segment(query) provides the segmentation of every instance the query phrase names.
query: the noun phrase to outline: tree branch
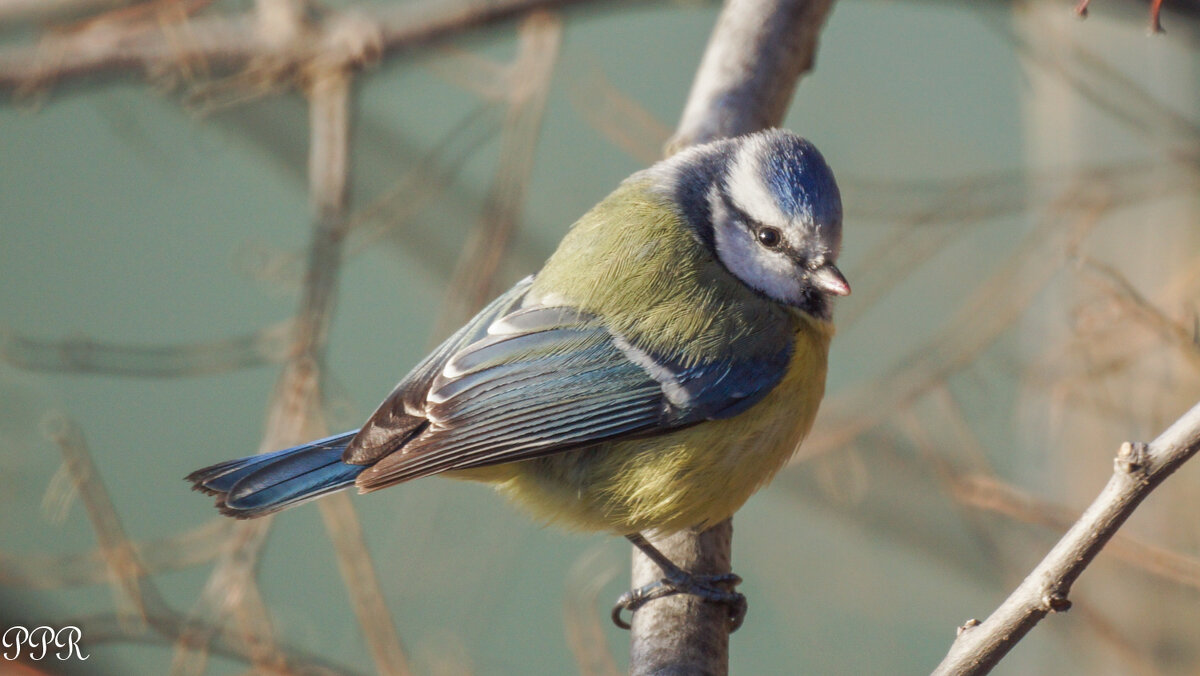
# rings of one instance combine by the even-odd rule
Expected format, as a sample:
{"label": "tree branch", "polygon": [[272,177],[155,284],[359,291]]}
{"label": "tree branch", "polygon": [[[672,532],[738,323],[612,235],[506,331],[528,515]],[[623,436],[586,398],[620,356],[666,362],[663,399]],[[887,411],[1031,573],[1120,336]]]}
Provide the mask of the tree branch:
{"label": "tree branch", "polygon": [[[817,37],[832,6],[832,0],[727,0],[719,17],[697,75],[676,134],[668,144],[668,154],[693,144],[745,134],[781,123],[799,78],[814,65]],[[729,623],[726,610],[682,594],[656,600],[635,613],[631,631],[631,675],[666,674],[728,674]],[[688,530],[665,538],[651,538],[654,545],[672,561],[689,571],[704,574],[729,572],[731,567],[732,522],[728,520],[703,533]],[[652,583],[663,573],[635,548],[633,555],[633,587]]]}
{"label": "tree branch", "polygon": [[281,77],[328,53],[332,42],[358,45],[360,63],[375,60],[381,53],[427,44],[484,25],[512,19],[536,10],[581,3],[587,0],[463,0],[452,2],[427,0],[417,3],[332,12],[307,27],[303,37],[281,45],[261,39],[261,18],[252,12],[187,18],[170,30],[158,23],[97,21],[83,29],[46,34],[37,44],[11,46],[0,49],[0,88],[29,89],[60,80],[94,73],[141,68],[153,72],[169,72],[191,62],[234,71],[254,63],[268,63]]}
{"label": "tree branch", "polygon": [[819,34],[834,0],[727,0],[699,68],[676,134],[668,145],[668,155],[687,146],[721,138],[741,135],[781,124],[799,79],[814,66]]}
{"label": "tree branch", "polygon": [[946,657],[934,672],[934,676],[988,673],[1027,632],[1049,613],[1064,611],[1071,607],[1067,597],[1072,584],[1144,499],[1165,479],[1200,450],[1200,404],[1197,404],[1149,445],[1129,442],[1123,444],[1116,458],[1114,474],[1100,494],[1072,527],[1012,594],[982,624],[973,620],[964,625]]}

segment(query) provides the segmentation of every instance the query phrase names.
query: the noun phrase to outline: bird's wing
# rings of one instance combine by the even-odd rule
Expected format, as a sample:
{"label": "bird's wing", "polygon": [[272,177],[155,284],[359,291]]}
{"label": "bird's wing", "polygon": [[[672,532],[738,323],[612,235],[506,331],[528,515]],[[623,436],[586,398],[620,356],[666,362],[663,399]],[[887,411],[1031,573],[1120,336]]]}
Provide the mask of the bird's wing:
{"label": "bird's wing", "polygon": [[488,326],[498,318],[508,313],[519,304],[533,282],[533,275],[518,282],[488,305],[436,348],[404,377],[349,444],[343,454],[343,461],[352,464],[371,464],[394,451],[425,428],[427,421],[424,412],[427,394],[446,363],[455,353],[486,336]]}
{"label": "bird's wing", "polygon": [[358,477],[357,485],[365,491],[435,473],[522,460],[622,437],[653,435],[705,420],[733,416],[757,402],[781,380],[793,348],[790,330],[782,326],[772,354],[754,354],[687,363],[637,347],[607,328],[600,319],[569,308],[536,306],[513,311],[488,324],[483,338],[453,353],[433,379],[424,402],[424,415],[428,424]]}

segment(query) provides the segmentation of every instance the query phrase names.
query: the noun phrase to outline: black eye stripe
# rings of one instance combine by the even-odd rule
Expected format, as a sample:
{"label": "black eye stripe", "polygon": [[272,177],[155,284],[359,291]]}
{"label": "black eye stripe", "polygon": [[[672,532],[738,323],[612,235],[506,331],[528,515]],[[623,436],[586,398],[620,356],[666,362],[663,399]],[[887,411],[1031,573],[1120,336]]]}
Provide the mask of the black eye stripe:
{"label": "black eye stripe", "polygon": [[[736,205],[725,191],[721,190],[719,194],[725,208],[737,217],[757,240],[771,250],[785,253],[793,258],[798,258],[799,254],[796,250],[789,246],[780,229],[772,226],[767,226],[752,218],[743,210]],[[779,242],[772,246],[766,245],[760,238],[760,233],[766,230],[774,231],[779,237]]]}

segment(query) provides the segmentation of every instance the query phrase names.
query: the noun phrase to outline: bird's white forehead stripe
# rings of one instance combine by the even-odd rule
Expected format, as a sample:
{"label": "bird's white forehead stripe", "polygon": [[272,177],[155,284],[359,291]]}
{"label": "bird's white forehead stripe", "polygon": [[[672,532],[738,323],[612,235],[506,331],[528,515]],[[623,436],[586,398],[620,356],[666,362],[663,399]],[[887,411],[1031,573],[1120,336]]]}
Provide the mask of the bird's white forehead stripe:
{"label": "bird's white forehead stripe", "polygon": [[779,208],[778,202],[763,179],[762,172],[762,155],[768,150],[765,142],[759,137],[746,142],[738,153],[729,172],[727,188],[728,194],[733,203],[751,218],[761,223],[782,226],[788,224],[792,219]]}
{"label": "bird's white forehead stripe", "polygon": [[718,258],[731,273],[750,286],[781,302],[795,302],[800,296],[800,281],[793,266],[782,253],[768,250],[757,244],[756,239],[738,226],[733,225],[722,201],[713,190],[710,199],[714,222],[718,224],[714,231],[715,250]]}

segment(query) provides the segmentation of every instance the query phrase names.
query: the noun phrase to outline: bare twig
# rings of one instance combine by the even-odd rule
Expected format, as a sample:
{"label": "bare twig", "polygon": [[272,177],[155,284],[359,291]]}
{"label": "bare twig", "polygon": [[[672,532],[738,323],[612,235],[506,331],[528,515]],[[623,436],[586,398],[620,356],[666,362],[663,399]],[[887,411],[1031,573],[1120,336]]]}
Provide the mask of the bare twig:
{"label": "bare twig", "polygon": [[285,358],[292,326],[291,322],[282,322],[250,334],[207,342],[165,346],[129,345],[100,342],[84,337],[55,340],[40,340],[16,334],[0,328],[0,360],[14,367],[35,371],[61,372],[160,378],[216,374],[264,364],[281,362]]}
{"label": "bare twig", "polygon": [[126,5],[130,4],[133,0],[4,0],[0,5],[0,26],[23,21],[37,21]]}
{"label": "bare twig", "polygon": [[1117,268],[1086,256],[1079,256],[1082,269],[1090,273],[1092,277],[1105,286],[1125,310],[1137,320],[1139,324],[1153,330],[1167,343],[1175,346],[1196,366],[1200,369],[1200,345],[1195,340],[1192,328],[1167,316],[1164,312],[1137,290],[1129,280]]}
{"label": "bare twig", "polygon": [[727,0],[701,63],[676,133],[668,145],[668,153],[691,145],[752,132],[779,124],[791,102],[797,81],[815,64],[818,37],[834,0]]}
{"label": "bare twig", "polygon": [[576,111],[611,142],[632,157],[646,164],[656,162],[672,132],[669,126],[660,121],[636,100],[628,96],[607,79],[597,66],[569,85],[569,92]]}
{"label": "bare twig", "polygon": [[[780,124],[792,97],[797,81],[814,63],[818,37],[833,0],[726,0],[700,66],[675,136],[668,144],[668,154],[693,144],[744,134]],[[728,620],[726,610],[682,594],[657,600],[636,612],[632,625],[630,671],[636,676],[663,673],[700,673],[720,676],[728,672]],[[652,543],[671,560],[685,569],[705,574],[731,571],[732,522],[728,520],[703,533],[685,531],[666,538],[655,538]],[[633,587],[651,583],[662,574],[636,547],[633,554]]]}
{"label": "bare twig", "polygon": [[[1064,265],[1069,251],[1075,250],[1077,242],[1098,223],[1110,205],[1102,196],[1079,204],[1082,195],[1068,190],[1045,216],[1040,224],[1025,237],[1018,249],[963,305],[936,339],[910,353],[891,374],[861,386],[847,389],[823,405],[821,420],[805,443],[797,460],[848,446],[860,435],[874,428],[895,411],[909,404],[963,366],[1011,326]],[[1059,221],[1065,213],[1081,209],[1074,221],[1064,225]]]}
{"label": "bare twig", "polygon": [[[980,474],[970,474],[954,477],[951,483],[951,493],[958,502],[968,507],[998,514],[1019,522],[1033,524],[1061,532],[1067,531],[1079,518],[1078,512],[1057,504],[1046,502],[994,477]],[[1168,581],[1200,590],[1200,560],[1145,542],[1128,535],[1117,533],[1108,545],[1109,553],[1126,564]]]}
{"label": "bare twig", "polygon": [[[1151,6],[1149,12],[1149,28],[1152,33],[1163,33],[1164,31],[1161,22],[1161,16],[1162,0],[1151,0]],[[1075,9],[1076,13],[1082,18],[1087,16],[1091,0],[1079,0]]]}
{"label": "bare twig", "polygon": [[[326,50],[306,75],[311,79],[309,180],[315,218],[302,300],[296,319],[291,356],[278,381],[269,408],[266,431],[259,450],[266,452],[293,445],[307,439],[323,436],[326,428],[321,412],[320,369],[335,300],[345,229],[345,194],[348,169],[348,127],[349,65],[353,51]],[[243,634],[269,640],[272,633],[269,613],[258,591],[254,576],[259,553],[271,523],[271,517],[237,523],[230,545],[216,565],[193,615],[201,619],[214,614],[219,618],[232,609]],[[178,674],[198,672],[204,665],[204,649],[211,635],[199,629],[179,640],[173,671]],[[270,641],[253,650],[255,668],[268,669],[277,667],[280,657]]]}
{"label": "bare twig", "polygon": [[[310,151],[310,192],[319,223],[318,232],[325,233],[329,260],[313,264],[340,266],[341,244],[348,227],[346,190],[349,173],[349,145],[351,76],[348,62],[334,62],[312,73],[309,94],[311,106],[312,144]],[[319,506],[359,623],[378,670],[382,674],[407,675],[410,671],[370,558],[356,510],[347,495],[341,494],[322,500]],[[330,320],[325,317],[314,331],[323,341]],[[323,303],[327,313],[332,309],[334,281],[326,285],[330,297]]]}
{"label": "bare twig", "polygon": [[[79,627],[89,644],[109,642],[130,642],[160,644],[185,639],[198,629],[212,636],[211,648],[215,654],[250,663],[254,655],[246,646],[266,639],[238,636],[224,627],[213,625],[201,625],[176,613],[167,611],[148,615],[146,621],[153,631],[140,627],[130,627],[121,621],[121,617],[110,614],[103,614],[70,619],[69,623]],[[319,656],[293,647],[280,646],[282,660],[266,670],[253,672],[284,675],[329,676],[339,674],[350,676],[356,673],[345,667],[331,663]]]}
{"label": "bare twig", "polygon": [[145,24],[107,26],[102,30],[86,30],[46,36],[36,45],[16,45],[0,49],[0,88],[27,90],[85,74],[119,70],[142,69],[158,73],[171,71],[183,63],[199,63],[229,71],[245,67],[254,62],[270,61],[275,72],[285,77],[326,52],[330,35],[362,45],[362,62],[370,62],[382,53],[432,43],[476,27],[519,17],[532,11],[582,3],[589,0],[483,0],[451,2],[429,0],[419,3],[363,8],[351,13],[332,12],[308,26],[303,40],[292,40],[283,48],[260,39],[259,17],[253,13],[194,17],[188,21],[185,41]]}
{"label": "bare twig", "polygon": [[480,307],[493,295],[497,272],[516,230],[533,166],[533,161],[552,75],[557,62],[563,27],[558,17],[547,12],[537,12],[529,16],[522,24],[519,34],[519,49],[517,57],[508,69],[507,108],[501,139],[501,153],[492,184],[484,205],[482,219],[463,249],[448,287],[450,293],[435,329],[439,337],[446,334]]}
{"label": "bare twig", "polygon": [[964,674],[986,674],[1034,626],[1049,613],[1064,611],[1071,607],[1067,597],[1074,582],[1142,501],[1167,477],[1200,450],[1200,404],[1197,404],[1150,444],[1124,443],[1116,457],[1114,474],[1100,494],[1080,518],[1014,592],[982,623],[971,621],[962,627],[947,656],[935,671],[935,675]]}
{"label": "bare twig", "polygon": [[[0,552],[0,584],[35,589],[46,589],[102,583],[110,580],[109,568],[105,558],[108,550],[102,547],[88,552],[58,555],[40,554],[14,555]],[[214,519],[208,523],[189,531],[159,539],[132,543],[135,558],[142,564],[129,573],[140,575],[183,569],[212,561],[222,549],[232,524],[228,519]]]}
{"label": "bare twig", "polygon": [[406,675],[411,673],[392,618],[384,602],[384,595],[370,555],[366,547],[360,520],[348,494],[338,493],[322,499],[318,504],[336,555],[340,571],[365,640],[379,673],[389,675]]}
{"label": "bare twig", "polygon": [[1122,72],[1083,46],[1060,35],[1044,40],[1036,40],[1011,29],[1009,25],[996,26],[1010,41],[1018,53],[1035,65],[1055,74],[1068,84],[1082,97],[1141,137],[1149,146],[1160,148],[1162,152],[1190,172],[1195,172],[1200,161],[1200,126],[1186,116],[1165,105],[1140,82]]}
{"label": "bare twig", "polygon": [[64,415],[54,414],[43,423],[46,433],[61,449],[65,465],[87,511],[107,566],[109,580],[117,593],[117,606],[123,606],[122,599],[130,601],[138,617],[144,621],[148,612],[161,609],[164,604],[156,588],[144,580],[145,572],[123,527],[106,488],[100,479],[86,447],[82,432],[75,423]]}

